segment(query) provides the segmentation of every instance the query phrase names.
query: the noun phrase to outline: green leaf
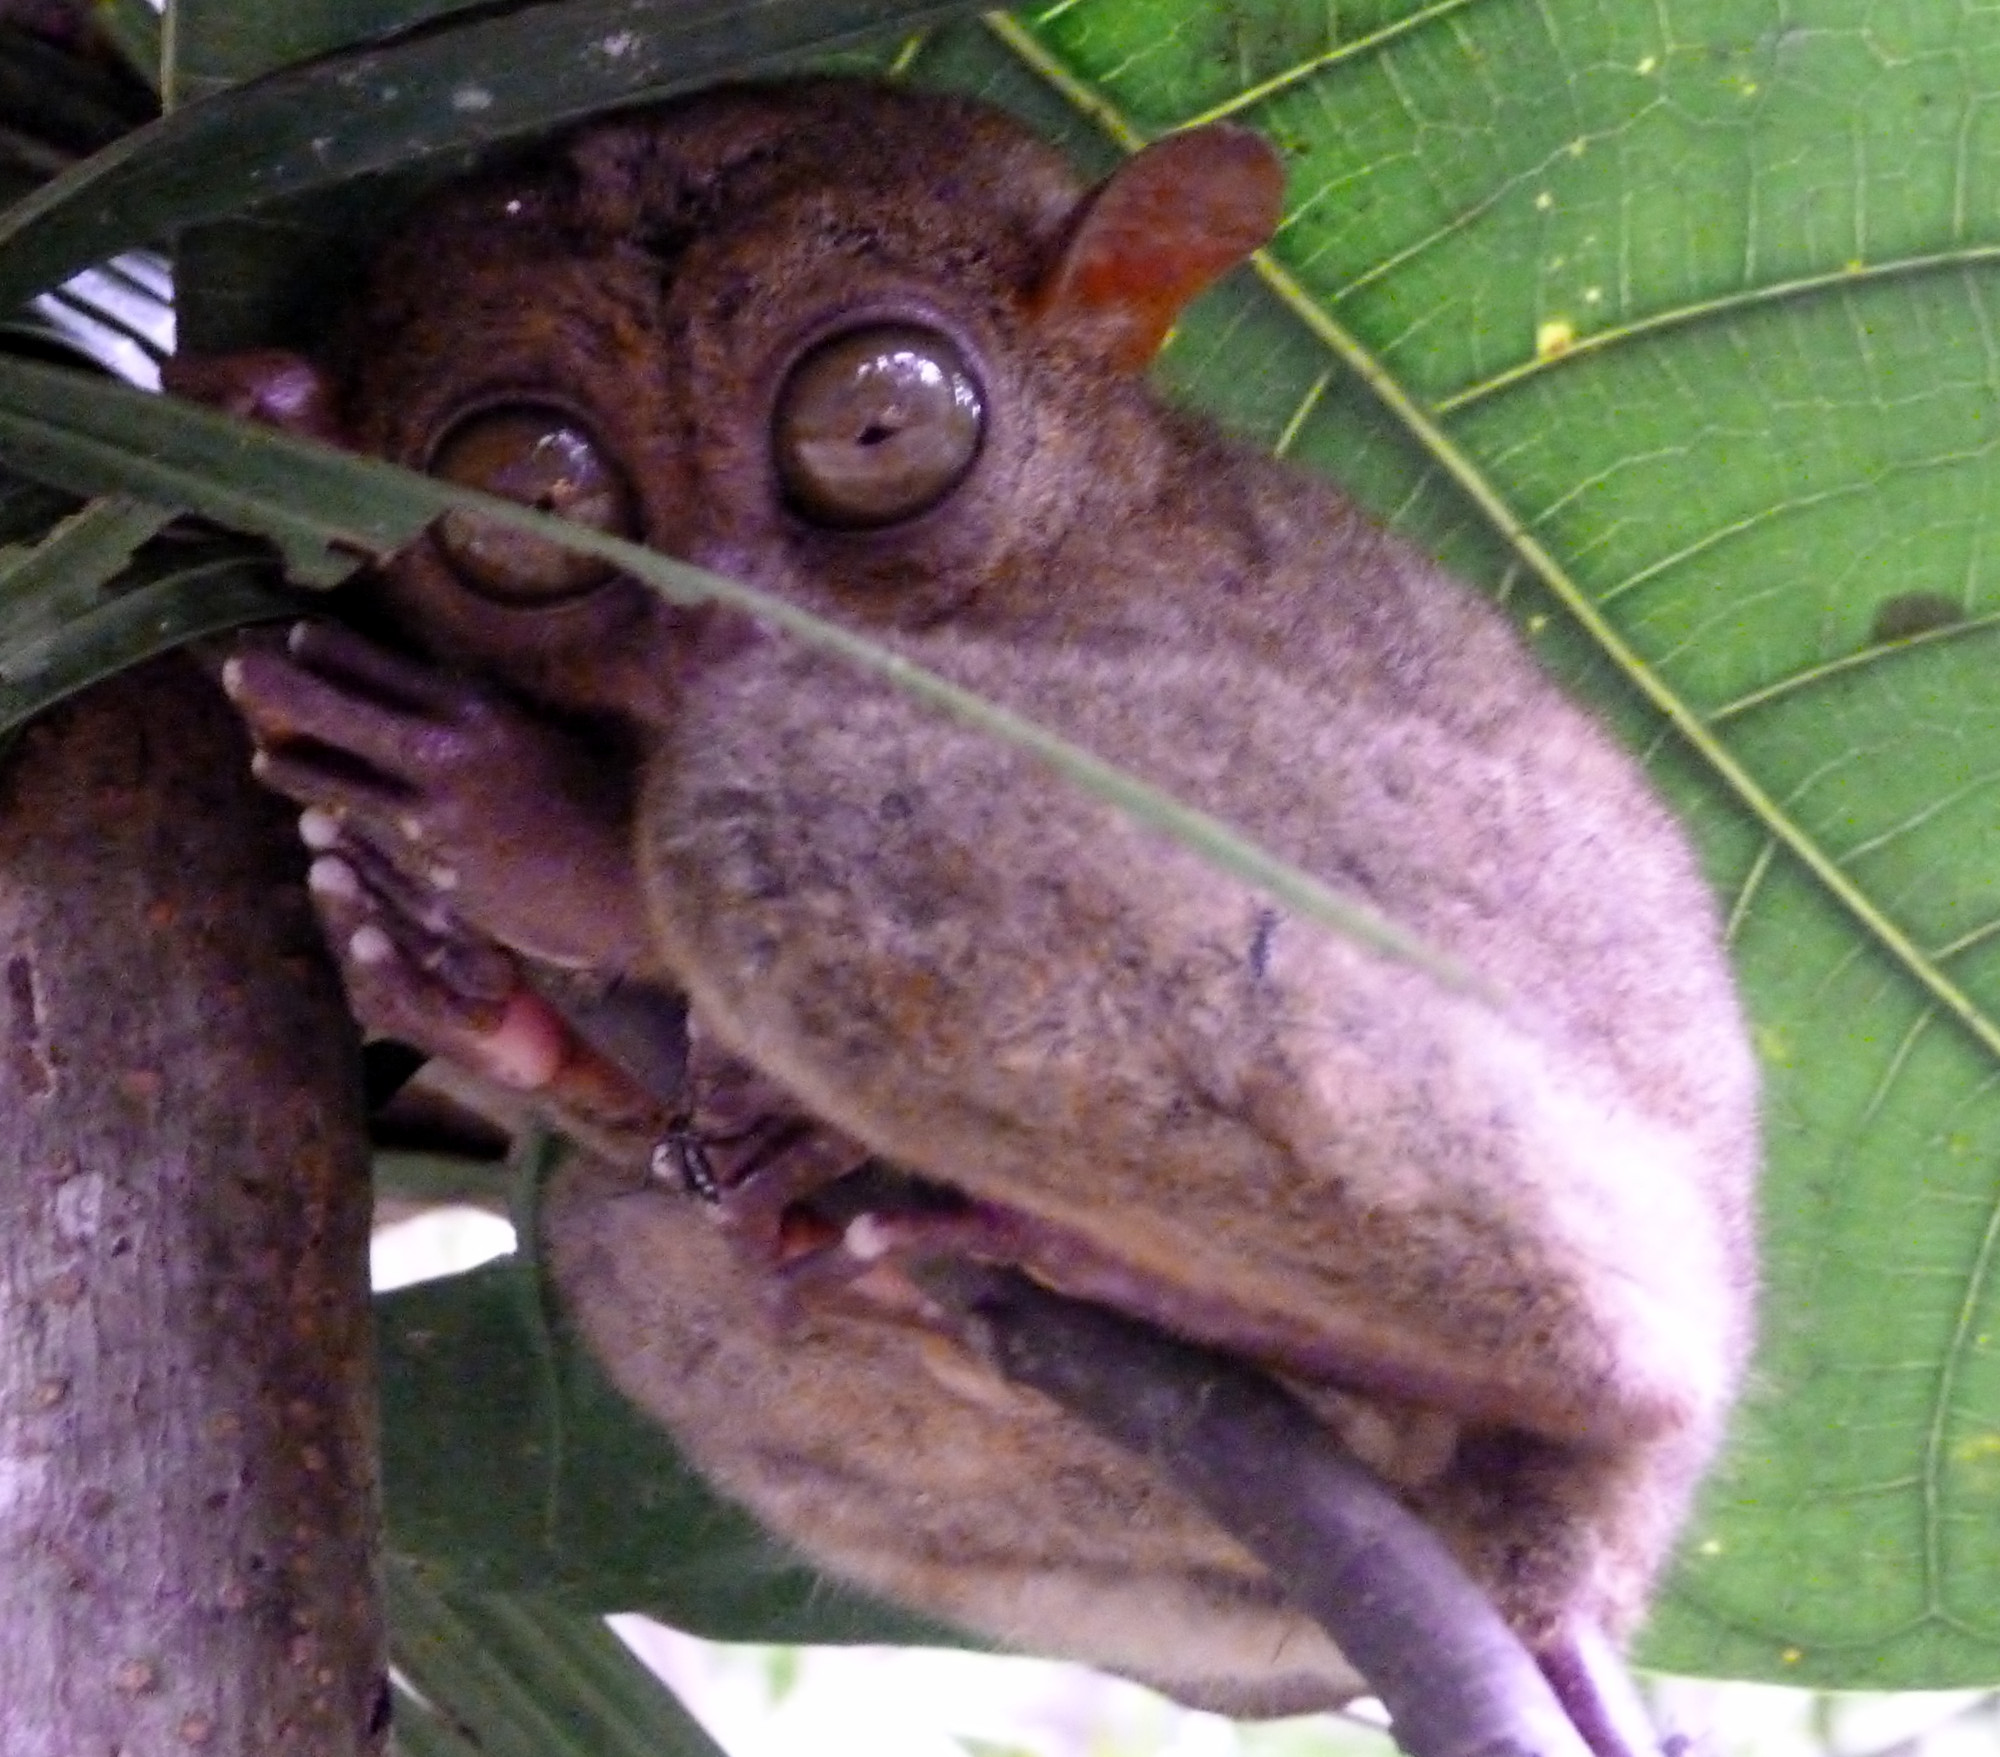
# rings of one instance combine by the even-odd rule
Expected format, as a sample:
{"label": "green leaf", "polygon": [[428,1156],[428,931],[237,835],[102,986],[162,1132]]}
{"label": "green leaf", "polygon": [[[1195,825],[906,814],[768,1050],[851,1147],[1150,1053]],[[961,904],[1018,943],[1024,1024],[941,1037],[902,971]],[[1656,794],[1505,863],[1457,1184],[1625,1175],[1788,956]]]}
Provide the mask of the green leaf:
{"label": "green leaf", "polygon": [[84,613],[71,615],[58,630],[10,631],[0,638],[0,732],[17,726],[70,694],[122,671],[142,659],[206,635],[221,633],[251,623],[298,616],[308,605],[302,595],[287,589],[266,557],[236,553],[213,556],[113,580],[102,603]]}
{"label": "green leaf", "polygon": [[431,31],[390,46],[317,61],[185,104],[50,182],[0,218],[0,309],[8,308],[94,262],[202,222],[233,218],[250,208],[375,171],[404,169],[617,104],[659,97],[806,53],[818,53],[970,9],[960,0],[752,0],[547,0],[542,4]]}
{"label": "green leaf", "polygon": [[[1128,143],[1199,117],[1226,115],[1268,133],[1291,161],[1289,217],[1257,279],[1232,282],[1178,336],[1167,367],[1234,422],[1347,482],[1382,513],[1503,595],[1547,660],[1625,729],[1695,828],[1724,903],[1769,1086],[1765,1338],[1743,1416],[1643,1651],[1660,1665],[1855,1687],[1969,1684],[2000,1677],[2000,933],[2000,726],[1990,636],[2000,621],[1995,336],[2000,185],[1982,169],[2000,143],[1988,98],[2000,69],[2000,36],[1945,9],[1826,0],[1806,22],[1772,0],[1438,0],[1327,11],[1288,2],[1169,9],[1141,0],[1083,0],[993,39],[1109,138]],[[1919,639],[1881,637],[1926,616],[1955,619]]]}
{"label": "green leaf", "polygon": [[165,551],[136,560],[142,547],[165,527],[172,515],[153,503],[113,495],[91,502],[29,544],[0,547],[0,730],[12,728],[60,699],[158,652],[202,635],[301,611],[303,597],[283,586],[266,556],[236,548],[198,547],[184,556]]}
{"label": "green leaf", "polygon": [[115,494],[91,503],[55,527],[35,545],[0,548],[0,644],[9,645],[37,627],[54,628],[90,609],[99,588],[127,565],[139,547],[162,529],[173,515],[167,510]]}
{"label": "green leaf", "polygon": [[438,1591],[417,1568],[392,1562],[387,1571],[387,1601],[394,1631],[392,1661],[422,1702],[400,1701],[396,1721],[399,1743],[410,1729],[494,1757],[724,1757],[720,1749],[669,1692],[598,1619],[534,1598]]}
{"label": "green leaf", "polygon": [[453,1152],[378,1148],[371,1158],[371,1176],[379,1200],[384,1197],[403,1202],[440,1205],[463,1204],[491,1206],[508,1185],[496,1161]]}
{"label": "green leaf", "polygon": [[95,25],[121,59],[141,79],[157,92],[161,82],[161,15],[145,0],[92,0],[92,14]]}
{"label": "green leaf", "polygon": [[545,1291],[531,1266],[508,1259],[451,1279],[399,1290],[376,1300],[383,1392],[384,1488],[391,1555],[422,1567],[424,1579],[461,1593],[536,1593],[578,1610],[645,1610],[685,1628],[721,1639],[953,1642],[934,1626],[833,1584],[705,1486],[660,1432],[611,1386],[571,1331],[544,1305]]}
{"label": "green leaf", "polygon": [[[998,96],[1099,159],[1189,119],[1226,114],[1268,133],[1291,163],[1290,217],[1267,261],[1191,312],[1165,357],[1165,376],[1246,433],[1322,470],[1503,599],[1552,668],[1624,730],[1692,824],[1725,906],[1769,1085],[1765,1338],[1745,1411],[1644,1649],[1658,1664],[1835,1685],[1951,1685],[2000,1677],[2000,1080],[1999,720],[1987,648],[2000,619],[1995,366],[2000,33],[1962,9],[1824,0],[1808,16],[1768,0],[1365,0],[1337,9],[1285,1],[1058,0],[1017,21],[941,32],[910,58],[909,76]],[[220,151],[181,147],[198,199],[163,177],[135,222],[91,213],[91,188],[11,232],[0,269],[24,288],[103,234],[230,211]],[[108,187],[147,189],[142,168],[106,167]]]}
{"label": "green leaf", "polygon": [[173,27],[162,63],[169,107],[177,107],[268,72],[355,45],[388,39],[437,18],[485,4],[485,0],[294,0],[283,7],[247,5],[238,0],[172,0]]}

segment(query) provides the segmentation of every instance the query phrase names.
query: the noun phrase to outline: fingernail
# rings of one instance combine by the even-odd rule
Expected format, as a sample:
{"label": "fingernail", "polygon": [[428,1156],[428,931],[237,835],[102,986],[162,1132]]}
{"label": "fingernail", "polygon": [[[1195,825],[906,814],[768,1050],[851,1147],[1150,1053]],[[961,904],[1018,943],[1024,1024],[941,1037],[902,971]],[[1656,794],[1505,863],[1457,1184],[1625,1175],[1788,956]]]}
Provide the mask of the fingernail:
{"label": "fingernail", "polygon": [[348,862],[332,856],[323,856],[310,862],[307,877],[308,889],[318,895],[342,901],[356,901],[363,895],[358,876]]}
{"label": "fingernail", "polygon": [[356,964],[366,967],[379,967],[395,963],[397,954],[394,944],[386,932],[374,924],[366,924],[356,929],[350,937],[348,946],[349,954]]}
{"label": "fingernail", "polygon": [[310,636],[311,626],[309,622],[301,621],[291,625],[287,632],[286,639],[287,650],[295,655],[301,653]]}
{"label": "fingernail", "polygon": [[309,807],[301,812],[298,822],[299,834],[304,845],[310,850],[321,851],[338,846],[342,839],[339,819],[331,812],[319,807]]}
{"label": "fingernail", "polygon": [[226,695],[235,700],[240,694],[243,667],[241,656],[232,656],[224,662],[220,674],[221,685]]}

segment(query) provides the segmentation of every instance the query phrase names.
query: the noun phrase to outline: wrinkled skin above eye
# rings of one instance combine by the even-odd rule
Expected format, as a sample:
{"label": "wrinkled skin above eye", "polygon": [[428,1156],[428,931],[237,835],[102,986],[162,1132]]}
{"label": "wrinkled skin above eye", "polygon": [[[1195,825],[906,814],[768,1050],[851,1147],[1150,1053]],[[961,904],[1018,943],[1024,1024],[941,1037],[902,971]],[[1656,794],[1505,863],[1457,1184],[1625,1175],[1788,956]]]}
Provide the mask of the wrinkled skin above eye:
{"label": "wrinkled skin above eye", "polygon": [[[452,483],[492,493],[609,534],[631,537],[639,531],[634,497],[624,476],[577,417],[555,406],[529,403],[478,411],[450,426],[431,453],[430,473]],[[502,603],[545,604],[581,596],[611,577],[607,565],[521,533],[491,525],[470,514],[451,512],[438,523],[435,541],[469,588]]]}
{"label": "wrinkled skin above eye", "polygon": [[796,364],[781,390],[773,419],[773,448],[780,476],[792,508],[814,523],[841,528],[877,528],[902,521],[932,507],[962,481],[978,454],[985,423],[984,394],[952,343],[939,332],[908,324],[879,324],[844,333],[816,346]]}

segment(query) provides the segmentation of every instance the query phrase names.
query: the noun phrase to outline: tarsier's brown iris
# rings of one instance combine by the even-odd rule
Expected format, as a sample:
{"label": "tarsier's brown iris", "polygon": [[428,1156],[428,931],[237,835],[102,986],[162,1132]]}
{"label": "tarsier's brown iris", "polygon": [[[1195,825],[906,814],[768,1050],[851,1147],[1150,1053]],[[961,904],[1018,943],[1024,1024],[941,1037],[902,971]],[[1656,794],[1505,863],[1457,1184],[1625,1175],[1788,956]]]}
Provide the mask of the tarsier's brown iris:
{"label": "tarsier's brown iris", "polygon": [[[450,426],[432,452],[429,471],[447,482],[492,493],[610,534],[629,537],[638,535],[637,509],[629,483],[578,418],[551,404],[522,403],[475,411]],[[510,603],[545,603],[586,594],[611,575],[607,565],[591,557],[573,554],[540,539],[454,510],[438,522],[436,540],[461,576],[480,593]]]}
{"label": "tarsier's brown iris", "polygon": [[779,393],[772,433],[775,458],[788,500],[796,511],[816,523],[846,528],[876,528],[901,521],[932,507],[962,481],[978,453],[985,422],[984,394],[951,341],[934,330],[907,324],[878,324],[840,334],[815,346],[794,366]]}
{"label": "tarsier's brown iris", "polygon": [[[873,529],[900,522],[934,506],[963,480],[978,454],[985,425],[984,393],[950,340],[932,329],[905,323],[877,323],[835,335],[805,352],[784,381],[772,419],[773,458],[789,505],[810,522],[836,528]],[[474,411],[450,426],[432,450],[428,469],[443,480],[495,494],[613,535],[638,536],[636,502],[625,476],[578,417],[554,405],[524,402]],[[440,520],[435,540],[471,588],[503,603],[544,604],[585,595],[611,576],[607,564],[458,511]]]}

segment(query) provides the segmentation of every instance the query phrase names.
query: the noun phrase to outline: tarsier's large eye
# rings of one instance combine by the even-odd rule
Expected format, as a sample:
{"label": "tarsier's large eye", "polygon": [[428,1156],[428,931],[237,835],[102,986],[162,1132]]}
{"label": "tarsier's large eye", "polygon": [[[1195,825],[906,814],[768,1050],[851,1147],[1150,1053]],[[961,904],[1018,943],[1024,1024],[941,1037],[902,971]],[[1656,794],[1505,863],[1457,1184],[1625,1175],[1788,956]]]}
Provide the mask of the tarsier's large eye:
{"label": "tarsier's large eye", "polygon": [[[638,524],[634,497],[624,476],[573,414],[552,405],[521,403],[473,412],[448,429],[432,451],[428,472],[447,481],[499,495],[607,533],[634,537]],[[570,554],[550,543],[453,510],[438,522],[435,541],[469,586],[486,596],[512,604],[544,604],[588,593],[614,571],[594,558]]]}
{"label": "tarsier's large eye", "polygon": [[780,391],[773,420],[774,453],[785,493],[796,511],[818,524],[855,529],[877,528],[907,519],[935,504],[964,478],[979,450],[985,422],[984,394],[951,341],[933,329],[885,322],[847,332],[818,344],[794,366]]}

